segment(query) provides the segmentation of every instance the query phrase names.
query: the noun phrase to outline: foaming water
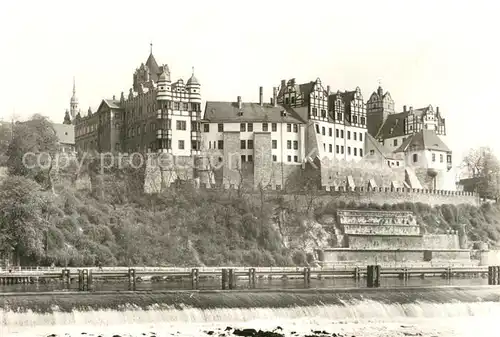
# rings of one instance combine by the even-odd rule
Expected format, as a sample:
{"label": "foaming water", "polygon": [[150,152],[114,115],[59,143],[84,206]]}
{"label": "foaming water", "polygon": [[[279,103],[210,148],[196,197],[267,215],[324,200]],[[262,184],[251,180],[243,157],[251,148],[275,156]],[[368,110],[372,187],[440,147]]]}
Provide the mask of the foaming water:
{"label": "foaming water", "polygon": [[[60,310],[56,305],[52,305],[51,310],[45,312],[0,310],[0,336],[46,336],[50,334],[80,336],[84,332],[88,335],[112,336],[118,334],[122,336],[141,336],[145,333],[155,332],[158,337],[175,335],[186,336],[200,336],[205,335],[204,331],[222,329],[228,326],[239,328],[249,328],[273,330],[278,325],[282,327],[285,336],[291,336],[292,331],[304,335],[313,330],[324,330],[355,337],[382,336],[455,336],[471,337],[476,336],[498,336],[495,330],[500,312],[500,300],[484,300],[484,290],[481,294],[470,291],[455,291],[449,290],[450,300],[446,300],[448,292],[442,292],[436,297],[439,301],[429,301],[430,295],[414,296],[415,300],[393,303],[389,303],[392,294],[388,292],[384,300],[372,300],[369,293],[360,295],[356,298],[339,296],[337,304],[320,304],[288,307],[228,308],[198,308],[181,304],[174,305],[156,304],[141,306],[128,304],[104,309],[80,308],[69,312]],[[458,300],[460,293],[464,293],[463,300]],[[79,300],[74,298],[75,304]]]}

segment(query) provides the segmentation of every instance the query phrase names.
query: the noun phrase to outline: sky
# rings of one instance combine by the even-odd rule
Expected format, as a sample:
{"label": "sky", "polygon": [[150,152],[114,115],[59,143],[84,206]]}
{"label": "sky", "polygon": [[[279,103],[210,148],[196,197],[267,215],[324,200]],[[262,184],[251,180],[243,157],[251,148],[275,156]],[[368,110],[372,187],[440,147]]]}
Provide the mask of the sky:
{"label": "sky", "polygon": [[490,146],[500,153],[497,100],[500,83],[500,54],[497,34],[500,30],[498,15],[500,5],[494,1],[391,1],[387,0],[367,1],[292,1],[234,1],[113,1],[109,0],[65,1],[37,1],[15,0],[0,3],[0,35],[2,74],[0,82],[0,118],[10,120],[13,114],[22,119],[39,112],[57,122],[62,122],[72,94],[73,75],[81,110],[87,112],[89,105],[94,111],[103,98],[119,97],[122,91],[128,93],[135,69],[148,58],[151,41],[154,55],[159,64],[168,64],[173,80],[190,78],[193,66],[197,78],[201,82],[203,100],[235,101],[238,95],[245,101],[258,101],[259,86],[264,87],[264,100],[270,100],[273,86],[279,86],[281,79],[295,78],[299,84],[312,81],[319,77],[324,85],[330,85],[331,90],[353,90],[359,85],[366,101],[380,83],[385,90],[390,92],[399,112],[405,104],[417,108],[429,105],[438,106],[447,123],[448,145],[455,153],[455,160],[471,147]]}

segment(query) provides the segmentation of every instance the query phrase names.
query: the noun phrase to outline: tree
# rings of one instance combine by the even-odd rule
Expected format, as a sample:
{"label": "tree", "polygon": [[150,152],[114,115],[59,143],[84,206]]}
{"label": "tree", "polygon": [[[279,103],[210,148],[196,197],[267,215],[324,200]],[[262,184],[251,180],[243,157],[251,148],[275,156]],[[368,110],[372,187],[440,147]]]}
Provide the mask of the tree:
{"label": "tree", "polygon": [[50,203],[51,201],[47,195],[36,182],[19,176],[11,176],[0,185],[0,251],[7,253],[13,252],[20,257],[26,257],[36,259],[40,259],[44,253],[46,232],[49,226],[50,216]]}
{"label": "tree", "polygon": [[[16,122],[13,126],[12,139],[7,150],[7,166],[10,174],[15,175],[28,177],[44,185],[48,188],[52,188],[52,184],[51,175],[55,156],[59,149],[58,138],[53,127],[51,122],[45,117],[40,115],[34,115],[31,119],[25,122]],[[32,153],[35,155],[27,156],[28,153]]]}
{"label": "tree", "polygon": [[491,148],[487,147],[482,147],[478,149],[471,149],[464,159],[462,165],[468,171],[470,178],[477,178],[478,181],[476,185],[477,191],[481,196],[496,199],[500,196],[500,162],[493,152]]}

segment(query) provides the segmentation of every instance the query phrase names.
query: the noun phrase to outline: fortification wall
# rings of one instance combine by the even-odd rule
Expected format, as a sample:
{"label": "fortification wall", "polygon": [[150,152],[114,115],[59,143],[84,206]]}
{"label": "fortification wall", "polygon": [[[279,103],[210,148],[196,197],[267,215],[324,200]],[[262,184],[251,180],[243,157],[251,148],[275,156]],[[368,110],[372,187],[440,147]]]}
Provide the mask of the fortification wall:
{"label": "fortification wall", "polygon": [[424,249],[449,249],[454,250],[460,249],[459,236],[455,234],[426,234],[422,236],[423,244]]}
{"label": "fortification wall", "polygon": [[349,235],[346,240],[348,248],[355,249],[392,249],[396,248],[401,249],[423,249],[423,242],[421,236],[406,236],[402,237],[398,236],[384,236],[362,235]]}
{"label": "fortification wall", "polygon": [[418,251],[376,250],[347,250],[324,250],[323,254],[325,263],[334,262],[353,261],[367,263],[386,263],[419,262],[423,261],[423,251]]}
{"label": "fortification wall", "polygon": [[354,234],[377,235],[420,235],[421,231],[419,226],[397,225],[354,225],[348,224],[350,225],[343,225],[343,230],[344,234]]}
{"label": "fortification wall", "polygon": [[[371,264],[382,263],[392,263],[396,264],[408,262],[421,263],[430,261],[423,258],[426,251],[422,250],[359,250],[337,249],[329,249],[322,252],[324,263],[347,262],[345,261]],[[444,262],[442,261],[464,263],[470,262],[470,251],[457,250],[455,251],[432,251],[432,257],[431,262]]]}
{"label": "fortification wall", "polygon": [[414,217],[413,212],[405,211],[372,211],[350,210],[339,210],[337,213],[338,220],[340,224],[363,224],[386,225],[416,225]]}

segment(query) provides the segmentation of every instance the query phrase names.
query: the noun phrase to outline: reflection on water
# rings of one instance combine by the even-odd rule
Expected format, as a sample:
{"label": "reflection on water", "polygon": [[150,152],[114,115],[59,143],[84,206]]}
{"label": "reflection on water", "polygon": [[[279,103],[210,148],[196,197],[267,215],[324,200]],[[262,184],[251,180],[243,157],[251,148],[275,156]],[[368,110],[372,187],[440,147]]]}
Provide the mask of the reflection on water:
{"label": "reflection on water", "polygon": [[[462,286],[487,285],[488,281],[487,278],[459,278],[445,279],[436,277],[423,279],[416,277],[405,281],[398,278],[382,278],[380,287],[431,286],[443,286],[447,285]],[[74,281],[69,287],[61,282],[54,282],[47,284],[30,284],[0,285],[0,292],[33,292],[56,291],[69,290],[74,291],[78,291],[78,283]],[[366,287],[366,279],[356,280],[352,278],[330,278],[321,280],[311,279],[309,288],[333,288]],[[255,289],[301,289],[305,288],[303,280],[297,279],[279,280],[281,279],[265,279],[257,279]],[[184,280],[182,281],[142,282],[136,282],[136,290],[160,290],[191,289],[191,280]],[[93,291],[108,291],[129,290],[127,281],[105,282],[100,282],[96,280],[93,284]],[[221,288],[220,280],[209,279],[211,280],[200,280],[198,284],[198,289],[208,289],[212,290]],[[238,280],[237,289],[249,289],[248,280]]]}

